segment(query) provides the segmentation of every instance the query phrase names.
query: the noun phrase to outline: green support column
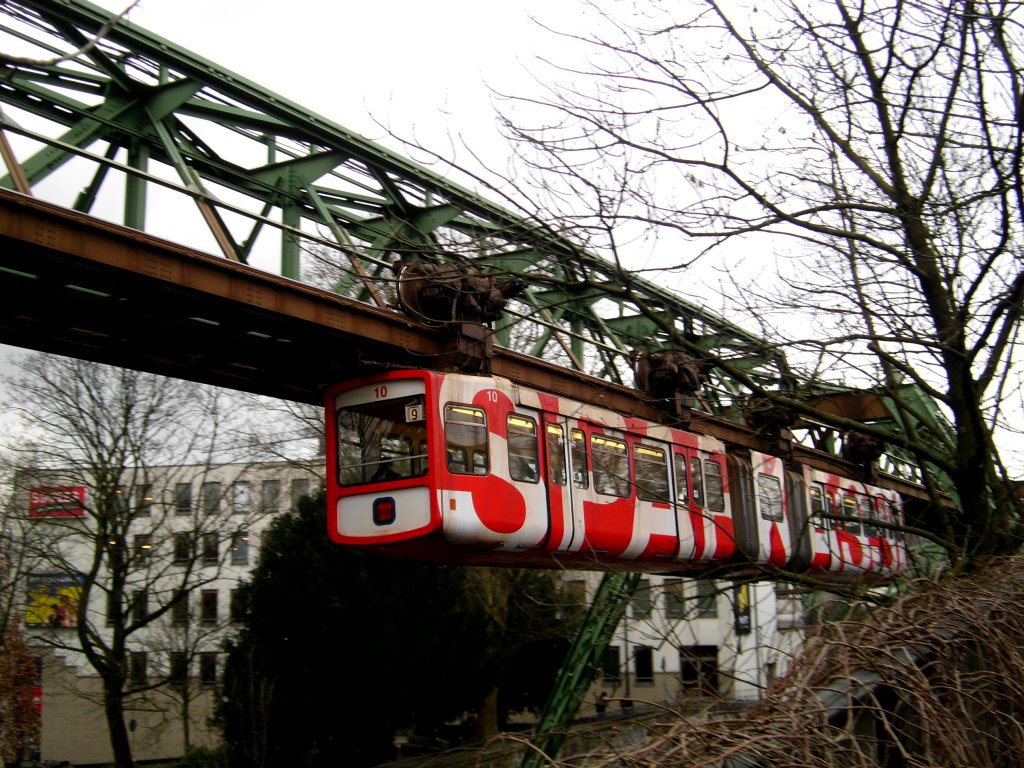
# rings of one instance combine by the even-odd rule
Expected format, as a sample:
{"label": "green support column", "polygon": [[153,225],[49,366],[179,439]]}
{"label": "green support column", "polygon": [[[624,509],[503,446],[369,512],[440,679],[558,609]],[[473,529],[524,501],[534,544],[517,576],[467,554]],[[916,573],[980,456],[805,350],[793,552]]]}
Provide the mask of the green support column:
{"label": "green support column", "polygon": [[523,756],[520,768],[540,768],[548,758],[556,758],[565,737],[565,729],[575,715],[586,693],[602,666],[603,657],[615,630],[623,617],[630,598],[637,587],[641,573],[608,572],[604,576],[575,639],[567,654],[558,678],[538,722],[532,746]]}
{"label": "green support column", "polygon": [[[140,230],[145,230],[147,182],[144,178],[128,173],[126,180],[124,221],[126,226]],[[129,166],[143,172],[147,171],[150,154],[149,145],[133,140],[129,146],[128,159]]]}
{"label": "green support column", "polygon": [[[292,233],[298,231],[301,226],[301,207],[293,202],[285,202],[282,208],[282,222],[286,229],[281,234],[281,276],[299,281],[301,274],[301,251],[299,239]],[[299,183],[294,174],[289,171],[286,177],[286,200],[293,200],[300,191],[298,187]]]}

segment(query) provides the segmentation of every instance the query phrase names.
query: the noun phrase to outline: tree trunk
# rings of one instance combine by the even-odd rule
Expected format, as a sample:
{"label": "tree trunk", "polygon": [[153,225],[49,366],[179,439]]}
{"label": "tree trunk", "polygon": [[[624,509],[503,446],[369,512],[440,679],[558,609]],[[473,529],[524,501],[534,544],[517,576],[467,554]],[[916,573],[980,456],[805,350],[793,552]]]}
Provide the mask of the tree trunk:
{"label": "tree trunk", "polygon": [[498,694],[497,690],[492,690],[486,697],[480,706],[477,712],[477,717],[476,738],[482,741],[486,741],[497,736],[499,732],[498,721]]}
{"label": "tree trunk", "polygon": [[124,702],[123,691],[119,686],[104,679],[104,709],[108,727],[113,755],[115,768],[135,768],[129,736],[124,720]]}

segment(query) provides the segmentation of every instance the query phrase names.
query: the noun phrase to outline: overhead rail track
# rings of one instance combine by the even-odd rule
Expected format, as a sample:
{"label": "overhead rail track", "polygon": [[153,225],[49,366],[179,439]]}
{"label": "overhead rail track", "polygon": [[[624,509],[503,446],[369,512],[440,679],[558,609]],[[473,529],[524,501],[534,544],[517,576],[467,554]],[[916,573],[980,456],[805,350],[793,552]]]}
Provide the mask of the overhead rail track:
{"label": "overhead rail track", "polygon": [[[198,251],[18,193],[0,190],[0,290],[0,342],[318,405],[327,386],[361,369],[388,367],[448,367],[457,352],[447,334],[392,311],[373,307],[324,290]],[[490,370],[515,382],[652,421],[666,420],[665,411],[632,388],[605,381],[513,350],[495,347]],[[706,413],[690,423],[689,429],[762,451],[770,446],[749,430],[722,417]],[[805,464],[853,476],[858,468],[838,457],[798,444],[792,446],[793,456]],[[908,495],[921,496],[920,486],[885,475],[878,482]]]}

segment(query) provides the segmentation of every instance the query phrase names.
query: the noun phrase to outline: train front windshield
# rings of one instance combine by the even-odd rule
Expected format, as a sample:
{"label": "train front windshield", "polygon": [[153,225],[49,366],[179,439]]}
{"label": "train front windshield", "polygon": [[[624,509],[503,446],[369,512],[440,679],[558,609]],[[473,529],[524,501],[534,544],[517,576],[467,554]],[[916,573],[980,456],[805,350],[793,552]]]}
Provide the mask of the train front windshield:
{"label": "train front windshield", "polygon": [[422,476],[427,473],[428,439],[423,381],[400,380],[361,388],[342,394],[337,401],[337,430],[338,482],[343,486],[389,481]]}

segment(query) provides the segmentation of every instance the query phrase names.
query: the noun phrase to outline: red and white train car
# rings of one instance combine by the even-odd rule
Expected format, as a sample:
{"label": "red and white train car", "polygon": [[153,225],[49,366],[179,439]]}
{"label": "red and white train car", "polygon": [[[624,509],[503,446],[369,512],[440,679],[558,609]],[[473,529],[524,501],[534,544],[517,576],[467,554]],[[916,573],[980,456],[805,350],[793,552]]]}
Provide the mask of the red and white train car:
{"label": "red and white train car", "polygon": [[846,521],[849,495],[857,499],[856,520],[877,513],[882,521],[896,523],[901,513],[895,494],[804,468],[787,467],[779,457],[753,452],[729,454],[719,439],[649,422],[516,385],[502,378],[410,370],[384,373],[334,386],[326,395],[329,532],[334,541],[416,559],[472,564],[621,569],[668,573],[698,571],[725,565],[816,571],[838,578],[889,577],[905,563],[903,544],[886,529]]}

